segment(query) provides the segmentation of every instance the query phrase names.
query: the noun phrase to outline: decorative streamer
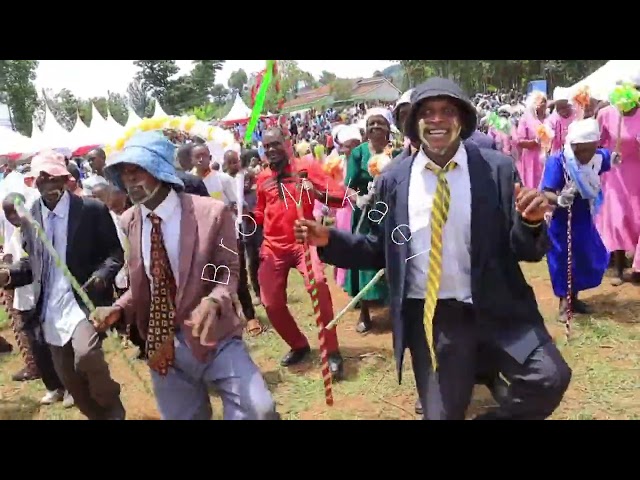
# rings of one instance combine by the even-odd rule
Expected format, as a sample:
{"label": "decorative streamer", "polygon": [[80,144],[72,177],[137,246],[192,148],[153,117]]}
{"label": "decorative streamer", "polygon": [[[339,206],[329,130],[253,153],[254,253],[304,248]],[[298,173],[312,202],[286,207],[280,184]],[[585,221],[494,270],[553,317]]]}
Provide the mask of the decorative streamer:
{"label": "decorative streamer", "polygon": [[[319,345],[322,367],[322,373],[325,390],[325,401],[328,406],[332,406],[334,402],[332,392],[332,380],[329,368],[325,329],[321,321],[319,300],[317,286],[312,264],[311,253],[308,243],[305,242],[304,246],[305,258],[305,265],[309,283],[311,298],[317,325],[319,332]],[[303,201],[301,200],[297,205],[298,218],[304,221]],[[307,177],[307,172],[299,172],[299,176],[302,178],[301,187],[304,192],[305,180]]]}
{"label": "decorative streamer", "polygon": [[[34,230],[37,236],[44,246],[53,260],[57,268],[59,268],[64,277],[69,281],[72,287],[86,306],[90,313],[94,312],[96,308],[84,289],[92,280],[93,276],[82,287],[70,271],[67,265],[63,262],[55,248],[38,222],[33,217],[30,212],[24,205],[21,199],[17,198],[14,203],[19,216],[27,220]],[[142,378],[124,350],[121,347],[117,349],[121,354],[125,362],[142,384],[146,392],[154,398],[154,395],[146,380]]]}
{"label": "decorative streamer", "polygon": [[494,128],[496,130],[506,134],[510,135],[511,131],[511,124],[509,120],[503,117],[499,116],[496,112],[492,112],[489,116],[487,120],[487,125]]}
{"label": "decorative streamer", "polygon": [[273,77],[273,72],[275,64],[275,60],[267,60],[267,65],[265,73],[260,85],[253,107],[249,123],[244,137],[245,144],[249,144],[251,142],[252,136],[263,108],[267,92],[271,84]]}

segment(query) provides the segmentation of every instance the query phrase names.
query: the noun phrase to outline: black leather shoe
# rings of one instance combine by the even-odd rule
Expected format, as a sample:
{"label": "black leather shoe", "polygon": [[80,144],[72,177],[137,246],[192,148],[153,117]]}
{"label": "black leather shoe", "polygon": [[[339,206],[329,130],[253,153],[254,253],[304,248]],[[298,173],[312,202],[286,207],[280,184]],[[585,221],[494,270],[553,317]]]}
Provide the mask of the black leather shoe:
{"label": "black leather shoe", "polygon": [[588,314],[593,313],[591,308],[584,302],[573,297],[572,302],[572,307],[574,312],[578,314]]}
{"label": "black leather shoe", "polygon": [[344,362],[342,356],[338,351],[333,353],[329,354],[328,358],[329,370],[332,377],[334,381],[340,381],[344,376]]}
{"label": "black leather shoe", "polygon": [[423,415],[423,409],[422,404],[420,398],[417,398],[415,405],[415,413],[419,415]]}
{"label": "black leather shoe", "polygon": [[104,420],[125,420],[126,416],[126,412],[122,402],[118,400],[117,404],[106,414]]}
{"label": "black leather shoe", "polygon": [[295,350],[291,350],[285,355],[281,361],[281,366],[285,367],[294,365],[299,363],[305,359],[310,352],[310,347],[308,346],[303,348]]}

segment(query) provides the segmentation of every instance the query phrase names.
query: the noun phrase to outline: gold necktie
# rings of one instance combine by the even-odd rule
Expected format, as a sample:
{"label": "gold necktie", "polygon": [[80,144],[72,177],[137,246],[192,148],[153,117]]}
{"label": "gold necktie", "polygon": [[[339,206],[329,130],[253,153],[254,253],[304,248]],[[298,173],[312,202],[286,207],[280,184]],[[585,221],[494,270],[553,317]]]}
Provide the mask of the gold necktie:
{"label": "gold necktie", "polygon": [[450,203],[450,189],[445,175],[457,166],[456,162],[450,161],[443,169],[430,162],[425,167],[436,175],[438,180],[432,208],[430,224],[431,228],[431,239],[425,296],[424,317],[425,330],[431,357],[433,371],[437,371],[437,364],[433,324],[440,285],[442,260],[442,231],[447,220]]}

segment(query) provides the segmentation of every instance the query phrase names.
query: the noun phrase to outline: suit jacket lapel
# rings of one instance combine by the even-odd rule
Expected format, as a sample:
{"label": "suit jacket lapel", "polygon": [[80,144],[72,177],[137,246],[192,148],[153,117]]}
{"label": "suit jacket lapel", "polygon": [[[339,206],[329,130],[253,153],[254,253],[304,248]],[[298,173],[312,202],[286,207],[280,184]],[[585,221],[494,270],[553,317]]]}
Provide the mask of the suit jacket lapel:
{"label": "suit jacket lapel", "polygon": [[408,242],[404,237],[410,238],[408,207],[409,201],[409,190],[411,169],[414,157],[412,156],[410,160],[404,161],[398,168],[398,177],[394,192],[389,197],[393,204],[388,207],[393,210],[394,220],[389,235],[393,235],[395,241],[391,240],[393,249],[398,249],[399,271],[399,279],[401,283],[400,291],[404,290],[406,271],[406,260],[408,256]]}
{"label": "suit jacket lapel", "polygon": [[[44,249],[42,243],[38,238],[35,229],[32,227],[29,228],[33,231],[32,239],[33,245],[33,253],[35,258],[37,258],[40,264],[39,266],[40,272],[40,277],[42,277],[44,265]],[[32,210],[32,215],[44,232],[44,225],[42,215],[42,204],[39,198],[34,204]]]}
{"label": "suit jacket lapel", "polygon": [[70,203],[67,230],[67,258],[70,258],[72,245],[73,245],[74,237],[77,231],[79,225],[83,207],[83,203],[82,199],[69,193]]}
{"label": "suit jacket lapel", "polygon": [[485,263],[489,256],[487,247],[491,244],[494,232],[489,229],[494,225],[493,219],[498,203],[496,187],[492,179],[491,167],[482,156],[479,149],[472,142],[464,142],[467,151],[471,190],[471,253],[472,275],[480,274]]}
{"label": "suit jacket lapel", "polygon": [[198,237],[198,227],[192,200],[189,195],[183,194],[179,194],[182,210],[181,216],[180,231],[179,278],[178,280],[179,284],[176,297],[176,304],[179,305],[184,292],[185,287],[188,282],[186,280],[191,271],[191,267]]}

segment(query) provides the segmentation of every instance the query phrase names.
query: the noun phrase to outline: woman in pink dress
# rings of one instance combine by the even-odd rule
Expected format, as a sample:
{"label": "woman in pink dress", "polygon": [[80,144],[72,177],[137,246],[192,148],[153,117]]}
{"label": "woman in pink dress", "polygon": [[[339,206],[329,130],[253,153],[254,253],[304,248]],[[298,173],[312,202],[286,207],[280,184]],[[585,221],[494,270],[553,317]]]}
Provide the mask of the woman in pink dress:
{"label": "woman in pink dress", "polygon": [[[354,148],[361,144],[362,140],[360,133],[360,129],[355,125],[348,125],[339,131],[336,139],[340,153],[343,158],[343,176],[347,171],[346,162]],[[336,211],[336,228],[351,232],[351,226],[352,208],[347,200],[342,208]],[[343,288],[348,270],[338,268],[336,274],[336,283]]]}
{"label": "woman in pink dress", "polygon": [[604,202],[598,221],[599,229],[608,250],[612,252],[616,277],[611,283],[616,286],[624,283],[625,252],[635,252],[631,281],[640,281],[640,111],[637,107],[622,116],[620,136],[618,140],[618,126],[621,115],[618,109],[613,106],[607,106],[598,112],[597,117],[601,130],[601,146],[615,152],[619,139],[622,163],[605,177],[603,182]]}
{"label": "woman in pink dress", "polygon": [[542,178],[546,157],[543,153],[542,148],[537,131],[546,119],[547,101],[547,96],[542,92],[536,91],[531,93],[526,102],[527,110],[520,120],[517,131],[517,146],[521,147],[522,149],[518,164],[518,170],[522,181],[525,186],[529,188],[538,188]]}
{"label": "woman in pink dress", "polygon": [[566,88],[558,87],[554,89],[553,98],[554,111],[545,121],[546,125],[550,128],[554,135],[551,144],[551,155],[556,155],[562,153],[568,131],[569,125],[576,119],[576,113],[572,106],[569,102],[570,98],[570,89]]}

